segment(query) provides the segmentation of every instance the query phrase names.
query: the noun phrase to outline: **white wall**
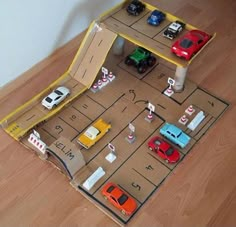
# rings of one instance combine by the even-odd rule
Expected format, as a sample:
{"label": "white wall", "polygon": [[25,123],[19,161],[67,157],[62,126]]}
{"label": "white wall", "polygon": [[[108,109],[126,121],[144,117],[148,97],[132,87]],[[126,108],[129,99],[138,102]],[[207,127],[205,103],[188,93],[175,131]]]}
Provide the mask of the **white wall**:
{"label": "white wall", "polygon": [[123,0],[40,0],[0,0],[0,87],[11,81],[33,66],[35,64],[49,55],[56,49],[70,40],[86,28],[92,20],[96,19],[100,14],[122,1]]}

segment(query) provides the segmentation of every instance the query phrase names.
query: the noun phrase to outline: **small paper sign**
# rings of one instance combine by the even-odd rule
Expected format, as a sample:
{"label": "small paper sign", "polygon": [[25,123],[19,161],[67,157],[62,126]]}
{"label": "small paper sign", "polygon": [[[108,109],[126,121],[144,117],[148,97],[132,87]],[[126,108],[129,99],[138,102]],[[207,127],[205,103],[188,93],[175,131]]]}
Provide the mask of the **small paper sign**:
{"label": "small paper sign", "polygon": [[133,132],[135,132],[135,126],[133,124],[129,123],[129,129]]}
{"label": "small paper sign", "polygon": [[149,103],[148,104],[148,109],[153,112],[155,111],[155,106],[153,104]]}
{"label": "small paper sign", "polygon": [[108,147],[112,152],[115,152],[115,146],[110,143],[109,142]]}
{"label": "small paper sign", "polygon": [[168,84],[172,85],[172,87],[175,83],[175,80],[169,77],[168,80]]}
{"label": "small paper sign", "polygon": [[102,67],[102,71],[104,74],[108,74],[108,69],[104,67]]}

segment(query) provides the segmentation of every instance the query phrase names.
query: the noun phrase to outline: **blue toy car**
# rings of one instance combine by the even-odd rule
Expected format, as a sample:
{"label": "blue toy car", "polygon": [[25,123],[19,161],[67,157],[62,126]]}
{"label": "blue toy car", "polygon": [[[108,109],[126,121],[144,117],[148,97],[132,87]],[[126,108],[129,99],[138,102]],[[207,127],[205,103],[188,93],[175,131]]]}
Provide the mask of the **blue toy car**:
{"label": "blue toy car", "polygon": [[184,148],[189,142],[191,138],[187,135],[180,129],[176,126],[172,124],[166,123],[165,124],[160,130],[160,134],[167,138],[168,139],[182,148]]}
{"label": "blue toy car", "polygon": [[147,23],[154,26],[158,26],[165,18],[165,14],[160,11],[156,10],[154,10],[148,18],[147,21]]}

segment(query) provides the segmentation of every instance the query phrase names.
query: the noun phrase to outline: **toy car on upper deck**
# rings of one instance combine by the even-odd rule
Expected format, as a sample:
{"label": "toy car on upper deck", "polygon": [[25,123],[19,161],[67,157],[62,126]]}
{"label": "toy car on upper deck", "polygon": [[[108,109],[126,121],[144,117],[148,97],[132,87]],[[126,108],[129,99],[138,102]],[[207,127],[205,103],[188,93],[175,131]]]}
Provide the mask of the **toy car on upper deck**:
{"label": "toy car on upper deck", "polygon": [[187,60],[190,60],[194,54],[195,54],[210,40],[211,36],[204,32],[199,30],[191,30],[173,44],[171,49],[172,53],[176,54],[178,56],[183,58]]}
{"label": "toy car on upper deck", "polygon": [[138,0],[134,0],[127,6],[126,10],[128,13],[128,14],[132,15],[137,16],[142,12],[144,11],[145,7],[145,5],[141,2]]}
{"label": "toy car on upper deck", "polygon": [[179,21],[174,21],[176,22],[172,22],[163,33],[163,37],[164,36],[172,40],[172,39],[176,38],[179,33],[185,28],[185,24]]}
{"label": "toy car on upper deck", "polygon": [[63,86],[59,87],[52,92],[42,100],[41,104],[45,107],[50,110],[53,108],[54,108],[67,97],[70,95],[70,90],[67,88]]}
{"label": "toy car on upper deck", "polygon": [[186,147],[188,143],[189,143],[191,138],[181,130],[181,129],[174,125],[169,123],[165,123],[163,127],[160,130],[160,134],[167,138],[168,139],[172,142],[181,147],[182,148]]}
{"label": "toy car on upper deck", "polygon": [[153,10],[155,11],[152,11],[151,15],[148,17],[147,22],[149,24],[154,26],[158,26],[165,18],[166,17],[164,13],[158,10]]}
{"label": "toy car on upper deck", "polygon": [[168,163],[175,163],[179,161],[180,155],[177,149],[176,149],[167,142],[158,136],[153,136],[148,142],[148,147],[151,151],[155,151],[158,155]]}
{"label": "toy car on upper deck", "polygon": [[132,215],[135,210],[136,210],[137,206],[136,201],[130,196],[115,184],[110,182],[111,183],[107,183],[102,189],[102,194],[106,200],[107,198],[111,204],[112,204],[122,212],[123,214],[128,215]]}
{"label": "toy car on upper deck", "polygon": [[85,130],[85,132],[80,135],[77,140],[77,142],[85,148],[88,149],[92,146],[99,140],[108,132],[111,127],[111,124],[107,123],[101,118],[100,118]]}

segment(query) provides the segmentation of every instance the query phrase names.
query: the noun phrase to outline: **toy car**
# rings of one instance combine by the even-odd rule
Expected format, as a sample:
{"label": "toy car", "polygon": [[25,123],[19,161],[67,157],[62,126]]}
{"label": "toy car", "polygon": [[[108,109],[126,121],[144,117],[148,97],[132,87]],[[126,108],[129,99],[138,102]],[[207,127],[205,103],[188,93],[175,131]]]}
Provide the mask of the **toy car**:
{"label": "toy car", "polygon": [[172,40],[172,39],[176,38],[179,33],[185,28],[185,24],[179,21],[174,21],[176,22],[172,22],[164,32],[163,35],[164,36]]}
{"label": "toy car", "polygon": [[171,50],[173,53],[180,57],[182,57],[187,60],[190,60],[192,56],[198,52],[208,41],[211,37],[206,33],[199,30],[191,30],[173,44]]}
{"label": "toy car", "polygon": [[156,136],[152,138],[151,138],[148,143],[148,146],[151,151],[155,151],[158,155],[168,163],[175,163],[179,161],[180,156],[179,152],[168,143],[164,140],[157,136]]}
{"label": "toy car", "polygon": [[100,118],[89,127],[85,130],[85,132],[80,135],[77,140],[77,142],[85,148],[88,149],[92,146],[99,140],[108,132],[111,127],[111,125],[110,124],[105,122],[104,120]]}
{"label": "toy car", "polygon": [[125,62],[126,65],[134,65],[137,69],[138,73],[141,73],[139,74],[146,72],[149,66],[150,67],[154,66],[156,62],[156,58],[153,56],[152,56],[151,52],[141,47],[137,47],[131,54],[126,57]]}
{"label": "toy car", "polygon": [[50,110],[53,108],[54,108],[67,97],[70,95],[70,90],[67,88],[63,86],[61,86],[56,89],[46,97],[42,100],[41,104],[45,107]]}
{"label": "toy car", "polygon": [[184,148],[189,142],[191,138],[180,129],[176,126],[172,124],[166,123],[165,124],[160,130],[160,134],[167,138],[168,139],[182,148]]}
{"label": "toy car", "polygon": [[147,21],[147,23],[154,26],[158,26],[165,18],[165,14],[160,11],[156,10],[154,10],[148,18]]}
{"label": "toy car", "polygon": [[141,2],[137,0],[133,0],[127,7],[126,10],[130,15],[134,15],[137,16],[145,9],[145,5]]}
{"label": "toy car", "polygon": [[112,204],[122,212],[123,214],[128,215],[132,215],[135,210],[136,210],[137,206],[136,202],[134,199],[121,189],[115,184],[110,182],[111,183],[107,183],[102,189],[102,194],[106,200],[107,198],[111,204]]}

